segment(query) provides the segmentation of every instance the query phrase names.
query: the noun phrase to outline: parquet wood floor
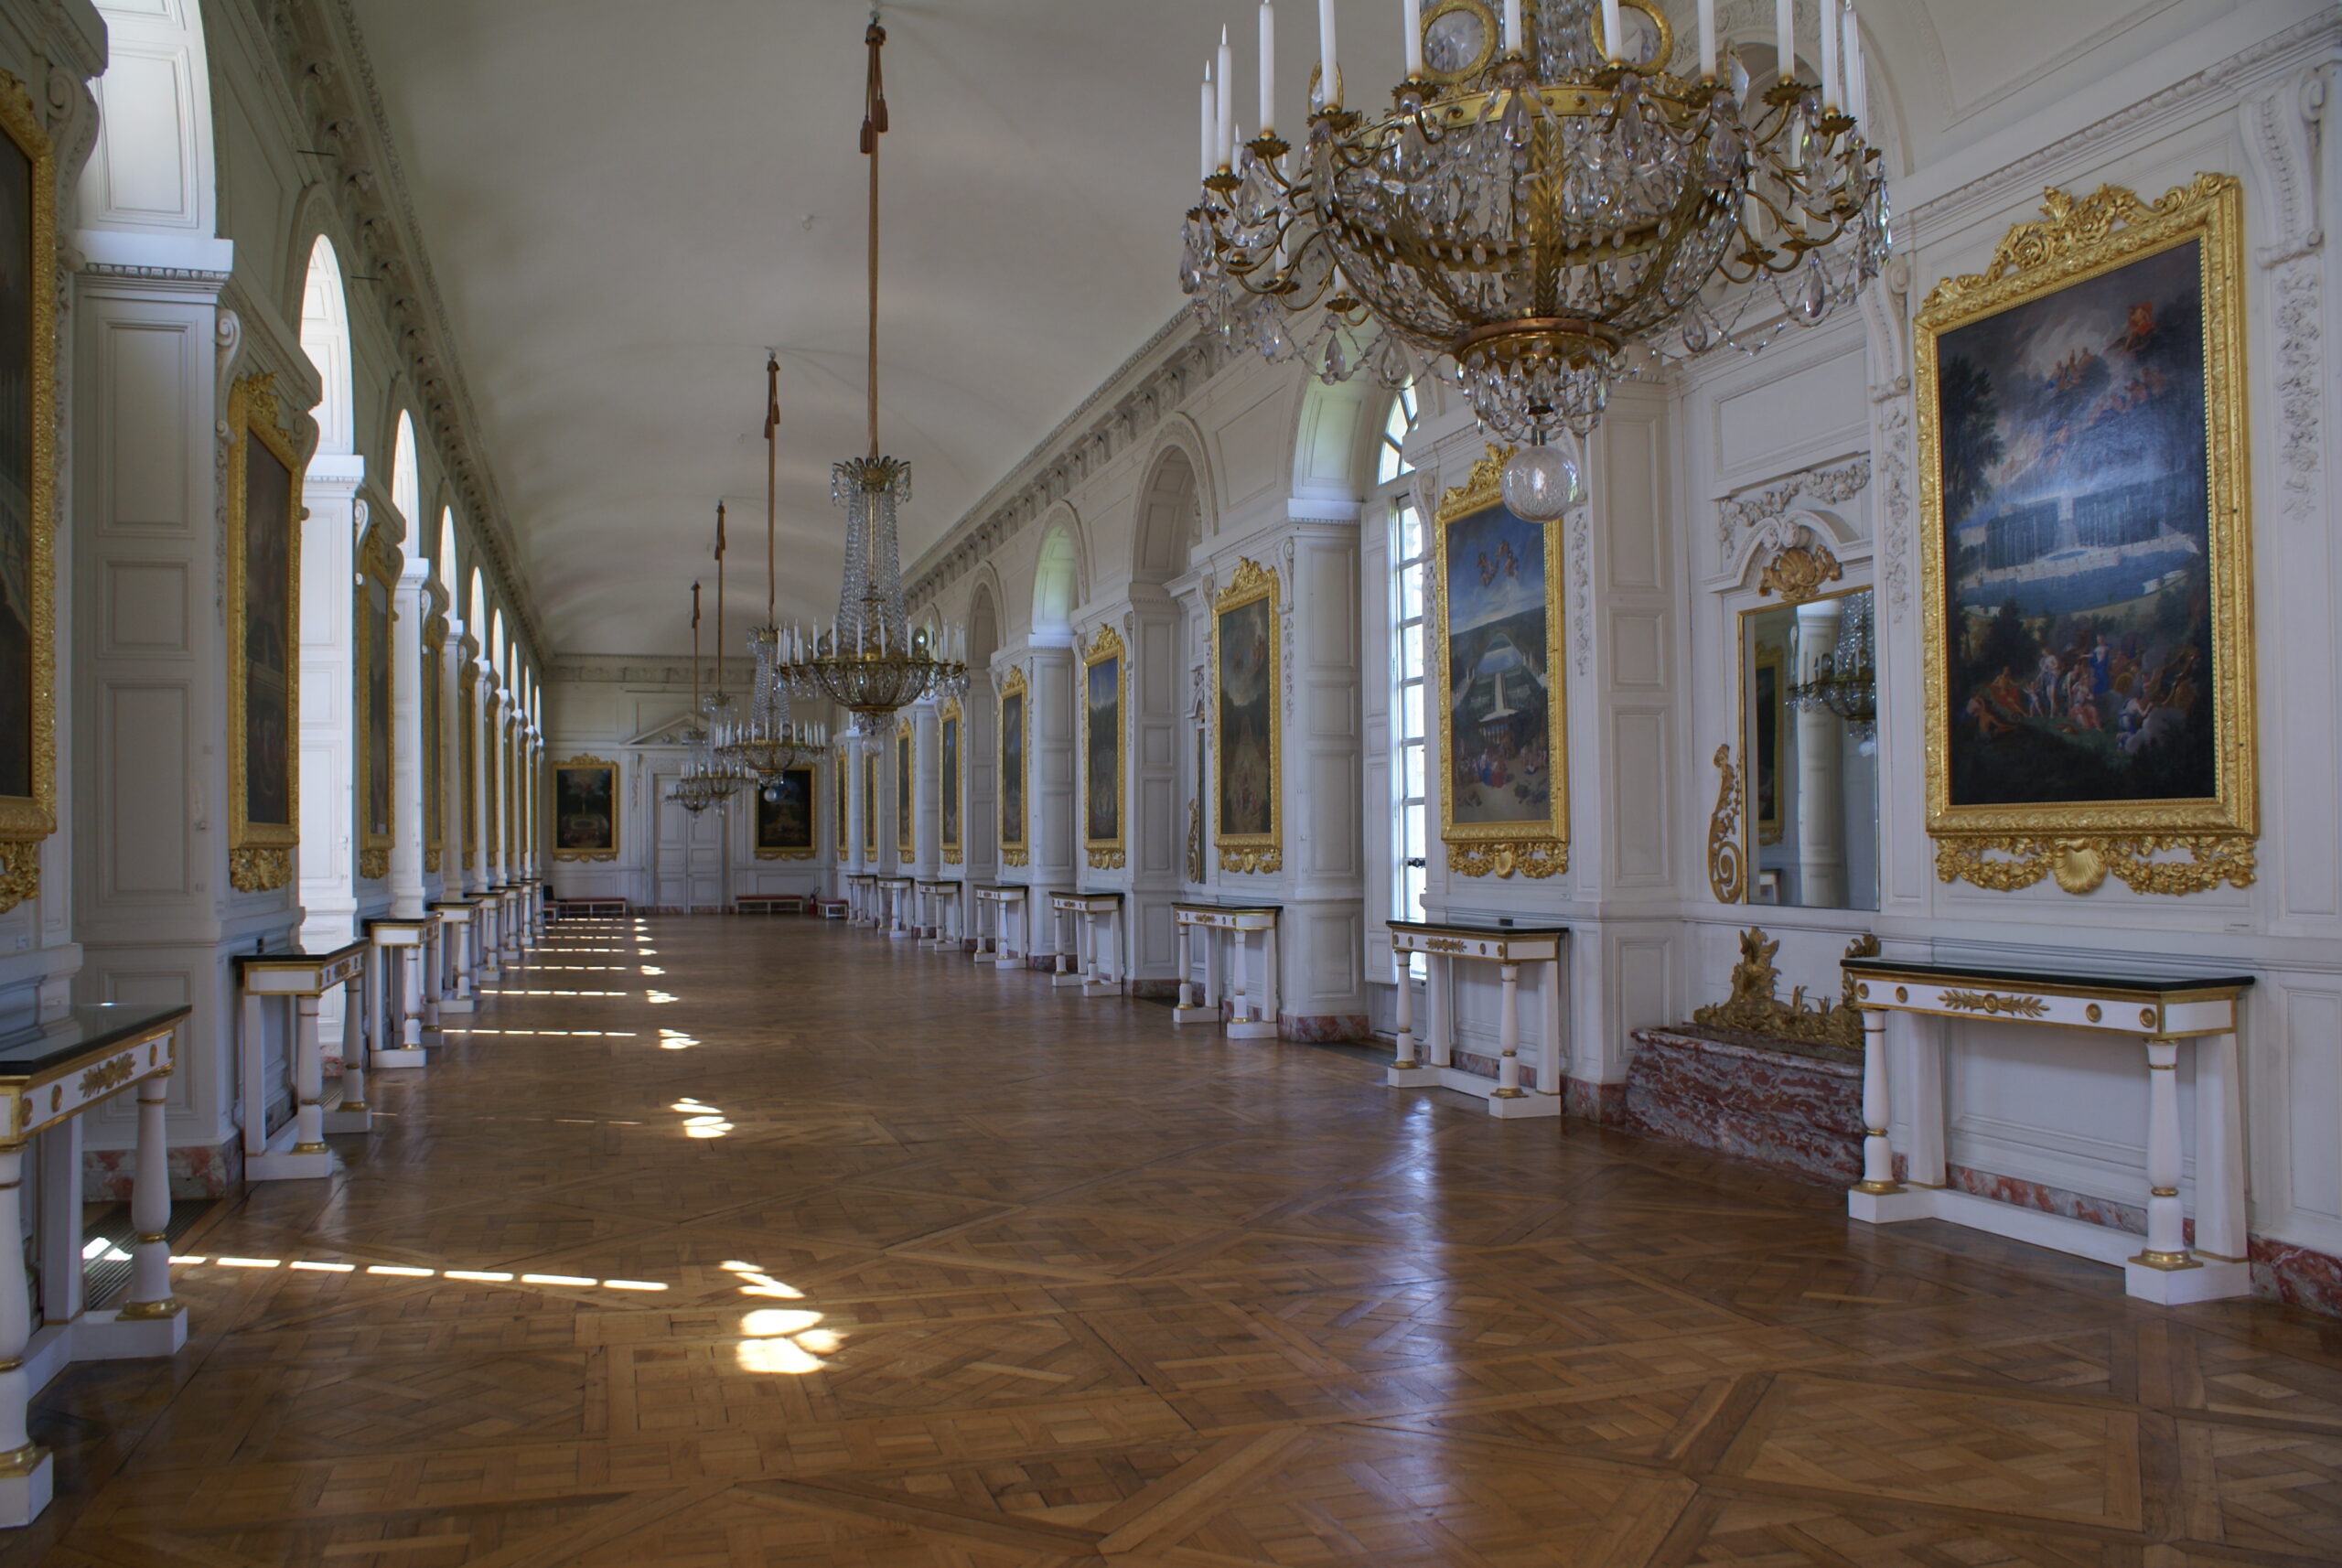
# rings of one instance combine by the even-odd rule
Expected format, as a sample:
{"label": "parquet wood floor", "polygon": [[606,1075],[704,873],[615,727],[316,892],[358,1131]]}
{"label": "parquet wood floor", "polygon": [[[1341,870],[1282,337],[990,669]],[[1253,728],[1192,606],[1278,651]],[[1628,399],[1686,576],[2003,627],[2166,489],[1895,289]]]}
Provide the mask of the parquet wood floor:
{"label": "parquet wood floor", "polygon": [[1838,1193],[1576,1123],[1500,1122],[1441,1092],[1390,1092],[1351,1055],[1175,1033],[1161,1005],[1096,1000],[820,922],[698,919],[564,929],[513,991],[628,990],[626,996],[501,995],[446,1038],[427,1069],[376,1078],[381,1132],[343,1140],[344,1176],[252,1189],[178,1245],[193,1336],[176,1360],[76,1368],[38,1402],[35,1433],[59,1453],[59,1499],[37,1525],[0,1541],[0,1568],[2176,1568],[2342,1563],[2342,1326],[2251,1303],[2165,1311],[2128,1302],[2113,1272],[1947,1227],[1853,1227]]}

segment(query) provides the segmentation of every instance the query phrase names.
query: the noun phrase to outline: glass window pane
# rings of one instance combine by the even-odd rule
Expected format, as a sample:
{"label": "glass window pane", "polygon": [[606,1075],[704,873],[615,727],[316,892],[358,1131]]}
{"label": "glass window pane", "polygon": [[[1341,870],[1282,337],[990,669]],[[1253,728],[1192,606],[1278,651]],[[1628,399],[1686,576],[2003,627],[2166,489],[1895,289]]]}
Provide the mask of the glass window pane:
{"label": "glass window pane", "polygon": [[1400,616],[1402,620],[1419,620],[1423,615],[1423,569],[1419,565],[1403,568],[1400,575]]}
{"label": "glass window pane", "polygon": [[1402,502],[1399,508],[1399,524],[1400,555],[1402,560],[1412,560],[1421,555],[1424,550],[1420,513],[1412,502]]}
{"label": "glass window pane", "polygon": [[1402,690],[1402,733],[1409,738],[1423,735],[1423,688],[1419,684],[1410,684]]}
{"label": "glass window pane", "polygon": [[1402,767],[1402,779],[1405,794],[1409,799],[1421,800],[1426,795],[1424,768],[1425,747],[1418,741],[1405,746]]}
{"label": "glass window pane", "polygon": [[1401,649],[1401,676],[1402,680],[1420,680],[1423,675],[1423,622],[1417,621],[1403,627],[1399,635]]}
{"label": "glass window pane", "polygon": [[1411,859],[1424,857],[1425,853],[1425,807],[1419,800],[1402,807],[1403,832],[1406,858]]}

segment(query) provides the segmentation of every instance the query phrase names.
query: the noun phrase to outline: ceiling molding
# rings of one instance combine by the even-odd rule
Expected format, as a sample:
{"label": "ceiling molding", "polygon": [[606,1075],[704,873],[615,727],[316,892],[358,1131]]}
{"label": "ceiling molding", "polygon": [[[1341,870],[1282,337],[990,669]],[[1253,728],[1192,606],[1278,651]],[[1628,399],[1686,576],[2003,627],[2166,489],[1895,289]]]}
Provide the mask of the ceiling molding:
{"label": "ceiling molding", "polygon": [[331,153],[331,198],[358,252],[346,262],[386,281],[376,300],[398,363],[413,383],[417,422],[435,448],[473,534],[520,639],[540,661],[548,649],[534,596],[516,565],[518,555],[510,521],[490,465],[478,443],[478,419],[458,357],[455,336],[412,203],[387,113],[355,13],[355,0],[285,0],[274,9],[269,35],[294,102],[317,146]]}

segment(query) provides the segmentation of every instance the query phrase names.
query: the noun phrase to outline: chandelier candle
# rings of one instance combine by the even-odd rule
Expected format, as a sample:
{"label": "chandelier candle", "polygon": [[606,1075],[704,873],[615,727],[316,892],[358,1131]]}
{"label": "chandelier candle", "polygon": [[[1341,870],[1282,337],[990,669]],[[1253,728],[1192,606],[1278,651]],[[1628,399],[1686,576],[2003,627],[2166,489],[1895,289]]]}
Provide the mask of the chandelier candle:
{"label": "chandelier candle", "polygon": [[1778,78],[1784,81],[1793,81],[1795,73],[1795,41],[1794,0],[1776,0],[1776,41]]}
{"label": "chandelier candle", "polygon": [[1259,110],[1260,134],[1265,137],[1273,134],[1275,118],[1273,88],[1275,61],[1274,15],[1271,0],[1262,0],[1258,14],[1260,65]]}
{"label": "chandelier candle", "polygon": [[1319,0],[1320,65],[1322,107],[1326,110],[1338,110],[1341,106],[1340,77],[1337,59],[1337,39],[1335,16],[1335,0]]}
{"label": "chandelier candle", "polygon": [[1698,22],[1701,70],[1703,81],[1713,82],[1716,80],[1718,57],[1715,10],[1715,0],[1698,0]]}
{"label": "chandelier candle", "polygon": [[1231,167],[1235,158],[1232,53],[1225,26],[1217,53],[1217,91],[1216,100],[1219,156],[1219,166]]}
{"label": "chandelier candle", "polygon": [[1402,21],[1405,36],[1405,64],[1406,81],[1420,81],[1423,76],[1421,0],[1402,0]]}

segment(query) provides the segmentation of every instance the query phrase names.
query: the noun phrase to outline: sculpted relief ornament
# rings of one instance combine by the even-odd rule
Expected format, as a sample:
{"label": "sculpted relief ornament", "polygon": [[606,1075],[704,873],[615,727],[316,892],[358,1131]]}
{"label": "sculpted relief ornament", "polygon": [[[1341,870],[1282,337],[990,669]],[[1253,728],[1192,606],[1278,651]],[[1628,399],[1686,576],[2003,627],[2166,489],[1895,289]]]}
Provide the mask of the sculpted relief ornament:
{"label": "sculpted relief ornament", "polygon": [[2233,177],[2208,173],[2151,202],[2112,186],[2083,198],[2048,190],[2044,219],[2012,228],[1983,273],[1944,280],[1927,296],[1915,333],[1928,814],[1939,878],[2007,891],[2053,878],[2068,893],[2091,893],[2112,875],[2138,893],[2183,894],[2253,882],[2258,821],[2243,353],[2240,185]]}

